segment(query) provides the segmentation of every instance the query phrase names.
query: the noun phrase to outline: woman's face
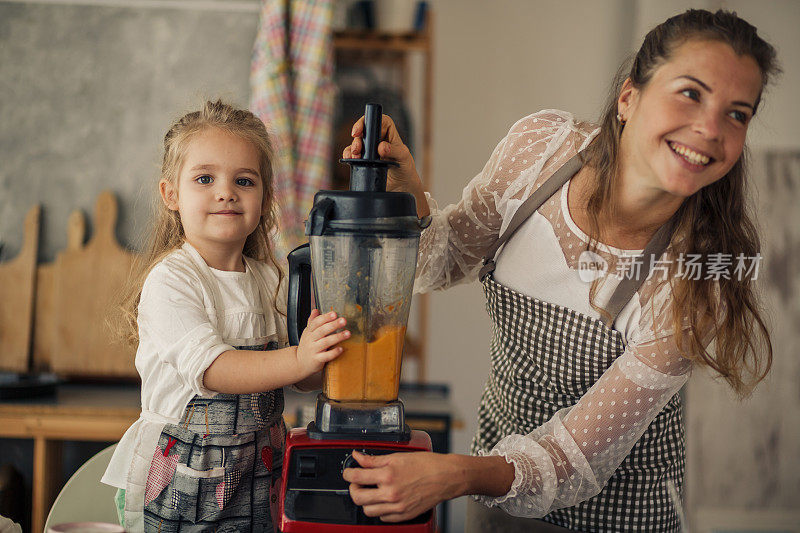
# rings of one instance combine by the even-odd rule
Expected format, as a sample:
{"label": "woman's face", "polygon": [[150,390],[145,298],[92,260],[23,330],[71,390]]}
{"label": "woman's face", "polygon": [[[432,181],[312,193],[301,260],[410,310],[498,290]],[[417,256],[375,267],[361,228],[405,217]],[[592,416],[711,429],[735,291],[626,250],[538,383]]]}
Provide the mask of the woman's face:
{"label": "woman's face", "polygon": [[718,41],[690,40],[675,49],[672,58],[657,68],[646,86],[640,90],[633,87],[627,79],[620,94],[618,108],[626,123],[621,140],[623,172],[630,172],[633,179],[642,180],[645,186],[685,198],[725,176],[741,155],[749,123],[762,87],[760,68],[751,56],[738,56],[729,45]]}

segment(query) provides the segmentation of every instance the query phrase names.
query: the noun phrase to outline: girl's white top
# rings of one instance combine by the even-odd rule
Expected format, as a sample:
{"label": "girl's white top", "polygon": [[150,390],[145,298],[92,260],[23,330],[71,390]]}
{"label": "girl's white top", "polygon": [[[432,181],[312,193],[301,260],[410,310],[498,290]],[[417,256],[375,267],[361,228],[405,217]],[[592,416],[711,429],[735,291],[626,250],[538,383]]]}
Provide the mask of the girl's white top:
{"label": "girl's white top", "polygon": [[[267,264],[245,257],[246,272],[222,271],[208,267],[198,252],[187,242],[182,247],[169,254],[151,270],[144,283],[138,308],[139,344],[134,362],[141,378],[142,412],[139,419],[128,429],[118,444],[101,482],[125,489],[137,450],[147,459],[151,458],[156,442],[146,442],[159,437],[165,423],[177,424],[188,402],[195,396],[212,397],[216,394],[203,386],[203,373],[219,355],[238,346],[255,346],[275,340],[281,348],[287,345],[285,317],[276,312],[273,305],[279,278],[275,269]],[[285,286],[281,286],[277,301],[286,302]]]}
{"label": "girl's white top", "polygon": [[[693,364],[681,356],[673,334],[671,289],[666,280],[666,263],[662,262],[616,318],[614,328],[622,334],[627,349],[573,407],[558,411],[550,420],[526,436],[513,434],[501,439],[488,454],[503,456],[515,466],[515,478],[508,493],[498,498],[479,497],[486,505],[495,505],[516,516],[541,517],[558,508],[572,506],[597,494],[669,399],[686,383]],[[433,222],[422,234],[415,291],[424,292],[476,279],[484,255],[509,223],[518,207],[570,157],[587,146],[599,131],[596,125],[578,121],[570,114],[559,110],[545,110],[518,120],[499,143],[481,172],[465,188],[460,201],[441,210],[428,195]],[[643,250],[624,250],[600,244],[599,258],[580,254],[586,249],[587,237],[571,218],[567,204],[568,182],[517,230],[496,257],[495,281],[523,294],[597,318],[601,315],[588,303],[591,281],[604,261],[606,265],[595,302],[604,308],[620,279],[617,269]],[[700,332],[706,347],[713,337],[710,332]],[[674,260],[668,249],[666,257]]]}

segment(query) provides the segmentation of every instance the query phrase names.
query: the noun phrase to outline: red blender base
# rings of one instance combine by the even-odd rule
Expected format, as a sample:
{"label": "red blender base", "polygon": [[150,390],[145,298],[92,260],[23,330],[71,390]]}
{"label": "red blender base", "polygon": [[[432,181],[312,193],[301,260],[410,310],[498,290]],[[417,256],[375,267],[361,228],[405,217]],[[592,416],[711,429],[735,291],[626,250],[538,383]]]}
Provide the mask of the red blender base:
{"label": "red blender base", "polygon": [[435,511],[431,510],[412,520],[402,523],[392,524],[364,515],[362,510],[352,502],[348,489],[349,484],[342,479],[342,472],[345,467],[354,466],[355,461],[350,454],[354,449],[373,455],[399,452],[432,451],[431,439],[427,433],[420,431],[411,431],[411,439],[407,442],[326,438],[322,440],[309,438],[306,428],[294,428],[287,435],[283,466],[281,497],[279,508],[281,517],[280,530],[284,533],[313,532],[332,533],[366,533],[381,532],[404,533],[435,533]]}

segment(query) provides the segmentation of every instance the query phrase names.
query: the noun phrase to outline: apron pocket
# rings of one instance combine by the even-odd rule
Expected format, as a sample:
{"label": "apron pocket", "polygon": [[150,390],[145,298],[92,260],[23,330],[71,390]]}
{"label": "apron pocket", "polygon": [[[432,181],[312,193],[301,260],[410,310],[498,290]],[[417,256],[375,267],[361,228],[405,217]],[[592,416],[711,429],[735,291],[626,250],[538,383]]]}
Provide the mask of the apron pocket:
{"label": "apron pocket", "polygon": [[204,521],[213,521],[219,518],[221,509],[216,505],[216,489],[225,479],[225,468],[217,467],[207,470],[196,470],[180,463],[176,469],[171,503],[178,516],[193,523]]}
{"label": "apron pocket", "polygon": [[[251,516],[252,512],[251,504],[252,500],[253,477],[255,456],[254,451],[255,446],[248,446],[244,447],[232,447],[225,450],[225,466],[220,479],[215,480],[215,484],[206,486],[201,480],[200,487],[202,499],[201,506],[204,517],[206,512],[210,515],[213,508],[219,518],[225,518]],[[213,490],[213,495],[207,495],[206,491]]]}

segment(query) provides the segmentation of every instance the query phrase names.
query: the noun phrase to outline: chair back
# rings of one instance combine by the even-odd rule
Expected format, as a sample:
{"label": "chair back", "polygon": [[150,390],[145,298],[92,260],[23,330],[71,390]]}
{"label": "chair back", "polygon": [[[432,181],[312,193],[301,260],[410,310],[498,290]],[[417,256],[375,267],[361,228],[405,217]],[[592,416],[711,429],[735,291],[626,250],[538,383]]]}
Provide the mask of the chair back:
{"label": "chair back", "polygon": [[45,524],[45,532],[51,526],[64,523],[79,522],[103,522],[115,524],[119,524],[114,499],[117,489],[100,481],[110,461],[117,445],[113,444],[96,454],[80,467],[69,479],[58,495],[50,511]]}

